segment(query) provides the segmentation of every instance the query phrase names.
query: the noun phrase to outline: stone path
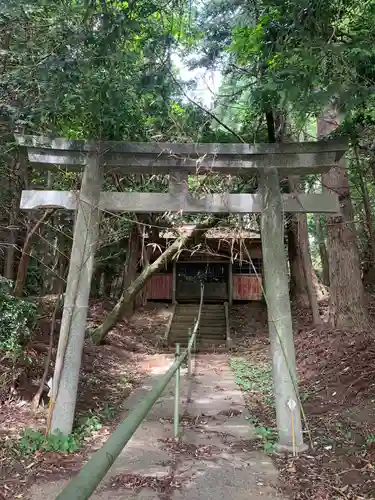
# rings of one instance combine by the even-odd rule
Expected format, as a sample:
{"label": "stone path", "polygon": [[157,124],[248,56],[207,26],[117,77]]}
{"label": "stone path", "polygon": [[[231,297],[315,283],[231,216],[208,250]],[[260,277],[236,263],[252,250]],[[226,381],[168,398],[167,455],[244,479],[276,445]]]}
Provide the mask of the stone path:
{"label": "stone path", "polygon": [[[97,491],[91,498],[97,500],[127,499],[132,500],[213,500],[223,499],[244,500],[267,500],[284,498],[274,487],[277,481],[277,472],[270,458],[251,446],[252,430],[245,417],[244,400],[235,383],[233,375],[228,365],[228,355],[200,355],[194,368],[194,376],[189,384],[185,372],[181,379],[182,399],[182,436],[179,445],[172,438],[172,428],[174,380],[167,389],[116,461]],[[136,391],[125,401],[124,409],[131,409],[159,379],[173,361],[172,357],[164,357],[164,361],[156,367],[150,380]],[[56,482],[34,485],[30,491],[29,500],[54,500],[68,480]],[[192,402],[187,402],[190,394]]]}

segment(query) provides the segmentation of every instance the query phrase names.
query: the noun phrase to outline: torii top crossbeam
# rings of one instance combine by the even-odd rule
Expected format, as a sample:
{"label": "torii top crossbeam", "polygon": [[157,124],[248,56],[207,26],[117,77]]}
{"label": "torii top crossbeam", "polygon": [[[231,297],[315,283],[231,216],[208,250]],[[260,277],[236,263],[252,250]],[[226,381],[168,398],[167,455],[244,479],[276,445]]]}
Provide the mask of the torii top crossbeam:
{"label": "torii top crossbeam", "polygon": [[18,146],[27,147],[29,160],[34,163],[53,165],[63,165],[72,169],[79,169],[87,163],[87,154],[98,154],[100,165],[107,170],[120,170],[125,173],[161,173],[168,173],[172,170],[178,170],[190,173],[209,171],[226,174],[239,175],[253,174],[262,167],[275,167],[283,175],[302,174],[327,171],[336,164],[347,149],[347,140],[339,139],[324,141],[275,144],[251,144],[171,143],[134,143],[103,141],[91,142],[62,139],[51,139],[43,136],[15,135]]}

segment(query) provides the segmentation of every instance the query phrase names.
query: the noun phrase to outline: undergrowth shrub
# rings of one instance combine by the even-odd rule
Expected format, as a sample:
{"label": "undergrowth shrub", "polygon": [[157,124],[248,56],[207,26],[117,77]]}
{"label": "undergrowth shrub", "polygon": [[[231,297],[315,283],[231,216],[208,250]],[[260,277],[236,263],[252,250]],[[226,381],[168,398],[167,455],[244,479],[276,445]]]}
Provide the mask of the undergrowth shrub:
{"label": "undergrowth shrub", "polygon": [[0,354],[15,361],[22,353],[25,345],[30,336],[32,327],[34,326],[36,318],[36,307],[33,303],[11,296],[12,282],[0,276]]}
{"label": "undergrowth shrub", "polygon": [[19,439],[17,448],[22,455],[29,455],[38,452],[48,452],[75,453],[81,448],[85,440],[101,429],[105,420],[104,416],[90,412],[89,414],[81,417],[77,423],[77,427],[74,429],[72,434],[67,436],[58,431],[50,435],[46,436],[41,432],[37,430],[29,428],[24,429]]}
{"label": "undergrowth shrub", "polygon": [[39,431],[33,429],[27,428],[23,432],[19,442],[19,451],[24,455],[33,454],[38,451],[47,452],[53,452],[74,453],[79,449],[80,443],[75,435],[67,436],[63,435],[60,431],[46,437]]}

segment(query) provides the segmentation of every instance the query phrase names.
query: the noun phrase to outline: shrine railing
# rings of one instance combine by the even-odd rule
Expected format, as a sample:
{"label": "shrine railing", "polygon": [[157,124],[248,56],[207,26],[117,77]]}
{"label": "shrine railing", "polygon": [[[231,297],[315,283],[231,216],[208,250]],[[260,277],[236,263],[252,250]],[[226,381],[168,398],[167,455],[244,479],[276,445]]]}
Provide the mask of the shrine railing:
{"label": "shrine railing", "polygon": [[176,344],[176,350],[175,359],[172,365],[155,387],[140,401],[120,424],[104,444],[89,460],[56,498],[60,500],[88,500],[109,470],[114,462],[164,391],[171,380],[175,375],[175,387],[173,429],[174,438],[179,439],[180,431],[181,367],[187,361],[188,381],[191,377],[193,358],[196,351],[196,344],[204,298],[204,285],[201,284],[200,304],[197,318],[194,320],[193,328],[189,330],[189,339],[187,348],[181,352],[180,344]]}

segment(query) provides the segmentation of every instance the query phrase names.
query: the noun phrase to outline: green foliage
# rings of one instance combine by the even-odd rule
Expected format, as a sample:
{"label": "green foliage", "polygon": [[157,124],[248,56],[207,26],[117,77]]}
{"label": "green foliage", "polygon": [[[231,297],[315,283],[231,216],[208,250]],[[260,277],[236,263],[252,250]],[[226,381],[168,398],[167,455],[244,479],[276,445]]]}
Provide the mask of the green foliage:
{"label": "green foliage", "polygon": [[259,393],[263,395],[269,404],[273,404],[272,370],[268,364],[253,364],[244,358],[234,358],[230,360],[230,365],[235,374],[236,383],[240,386],[243,391],[249,393]]}
{"label": "green foliage", "polygon": [[24,294],[26,296],[35,296],[39,295],[43,287],[45,277],[44,276],[45,269],[40,266],[36,260],[36,259],[31,257],[28,265],[27,274],[25,285]]}
{"label": "green foliage", "polygon": [[75,435],[65,436],[59,432],[53,434],[46,437],[40,432],[33,429],[27,428],[23,432],[19,441],[18,446],[20,453],[24,455],[28,455],[36,453],[37,451],[46,452],[50,452],[75,453],[79,448],[79,441]]}
{"label": "green foliage", "polygon": [[89,414],[82,416],[78,419],[77,425],[71,435],[66,436],[59,432],[46,436],[42,433],[33,429],[25,428],[18,442],[17,448],[21,454],[26,455],[34,454],[38,451],[43,452],[49,452],[74,453],[78,451],[84,441],[102,428],[103,423],[114,417],[115,410],[107,404],[97,413],[89,412]]}
{"label": "green foliage", "polygon": [[374,447],[375,445],[375,434],[371,434],[367,436],[366,441],[366,445],[369,447]]}
{"label": "green foliage", "polygon": [[82,439],[91,435],[102,428],[102,421],[99,415],[90,412],[89,415],[84,416],[79,419],[79,424],[74,434]]}
{"label": "green foliage", "polygon": [[277,434],[274,429],[262,426],[256,426],[254,429],[255,434],[257,437],[261,442],[263,446],[264,451],[269,453],[273,451],[274,451],[275,444],[277,440]]}
{"label": "green foliage", "polygon": [[[260,363],[254,364],[244,358],[231,358],[230,365],[235,375],[236,382],[241,388],[245,392],[252,398],[255,396],[260,399],[269,406],[274,405],[273,398],[272,373],[269,365]],[[272,452],[277,438],[275,430],[262,425],[257,417],[250,416],[246,420],[252,424],[255,435],[257,439],[261,444],[265,452]]]}
{"label": "green foliage", "polygon": [[24,0],[0,12],[0,24],[8,34],[6,40],[8,57],[5,61],[8,70],[2,77],[2,83],[6,114],[19,126],[34,131],[46,132],[71,138],[91,138],[114,140],[141,140],[162,134],[174,123],[168,118],[180,103],[171,96],[176,85],[170,77],[171,63],[171,50],[177,40],[187,32],[187,19],[183,12],[183,3],[175,2],[164,4],[154,1],[120,2],[116,1],[96,2],[65,2],[47,3],[42,0],[32,2]]}
{"label": "green foliage", "polygon": [[1,278],[0,283],[0,350],[8,357],[14,360],[21,354],[26,341],[30,336],[31,330],[36,318],[36,307],[33,303],[13,297],[10,292],[12,286],[10,281]]}

